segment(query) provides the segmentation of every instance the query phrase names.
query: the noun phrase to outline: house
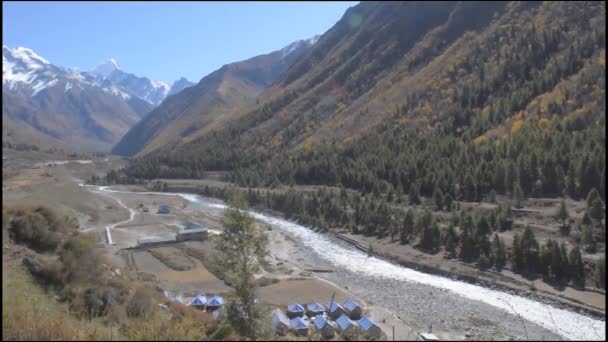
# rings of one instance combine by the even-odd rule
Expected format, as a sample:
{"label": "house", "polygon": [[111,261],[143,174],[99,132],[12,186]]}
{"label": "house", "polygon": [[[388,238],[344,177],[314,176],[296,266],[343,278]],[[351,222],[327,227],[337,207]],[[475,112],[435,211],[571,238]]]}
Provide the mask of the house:
{"label": "house", "polygon": [[335,319],[339,317],[344,314],[344,309],[338,303],[334,302],[330,302],[327,306],[327,312],[329,317],[333,319]]}
{"label": "house", "polygon": [[210,297],[207,302],[207,309],[210,311],[212,311],[224,305],[224,298],[218,295],[213,295],[215,296]]}
{"label": "house", "polygon": [[201,310],[203,310],[205,309],[209,302],[206,296],[204,295],[199,294],[191,301],[190,306],[196,307],[197,308]]}
{"label": "house", "polygon": [[357,323],[362,330],[370,337],[374,338],[378,338],[382,335],[382,331],[380,327],[373,322],[369,317],[365,316],[361,316],[361,317],[357,322]]}
{"label": "house", "polygon": [[422,341],[439,341],[439,338],[435,335],[431,333],[420,333],[419,336],[419,340]]}
{"label": "house", "polygon": [[358,328],[357,323],[351,320],[347,315],[343,314],[336,320],[338,331],[343,335],[348,334],[354,331]]}
{"label": "house", "polygon": [[159,214],[168,214],[170,213],[170,209],[168,205],[160,205],[157,212]]}
{"label": "house", "polygon": [[176,241],[199,240],[199,241],[206,240],[208,237],[208,232],[207,228],[201,228],[186,229],[182,229],[178,231],[176,235]]}
{"label": "house", "polygon": [[360,305],[352,299],[348,299],[344,304],[343,307],[346,314],[352,319],[358,319],[361,317],[362,313],[362,309]]}
{"label": "house", "polygon": [[287,315],[290,319],[291,318],[298,316],[303,316],[305,311],[305,308],[301,305],[296,303],[292,303],[287,305]]}
{"label": "house", "polygon": [[306,313],[309,317],[313,317],[318,315],[322,315],[325,311],[325,309],[322,304],[316,303],[311,303],[307,305],[306,306]]}
{"label": "house", "polygon": [[308,319],[303,318],[303,317],[296,316],[290,320],[290,328],[297,334],[295,335],[303,336],[307,336],[308,334],[308,327],[309,323]]}
{"label": "house", "polygon": [[320,332],[323,338],[328,339],[332,338],[337,330],[337,326],[336,322],[329,320],[325,315],[319,315],[314,318],[313,324],[314,322],[314,328],[319,332]]}
{"label": "house", "polygon": [[273,312],[272,319],[272,325],[276,332],[280,335],[285,335],[290,327],[290,321],[288,317],[279,309],[275,309]]}

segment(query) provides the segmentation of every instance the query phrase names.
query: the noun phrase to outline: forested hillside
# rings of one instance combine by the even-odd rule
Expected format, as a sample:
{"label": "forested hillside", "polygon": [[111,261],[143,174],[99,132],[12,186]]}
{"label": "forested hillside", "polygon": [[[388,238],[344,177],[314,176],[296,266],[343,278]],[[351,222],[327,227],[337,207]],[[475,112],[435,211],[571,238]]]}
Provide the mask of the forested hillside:
{"label": "forested hillside", "polygon": [[197,178],[206,170],[230,170],[234,181],[242,185],[311,184],[338,185],[378,195],[390,192],[407,193],[414,187],[427,197],[437,190],[456,199],[475,201],[493,192],[501,194],[521,193],[525,196],[585,196],[594,187],[603,191],[605,182],[605,6],[603,2],[390,3],[364,3],[348,10],[342,19],[320,39],[310,51],[300,58],[262,98],[260,107],[223,129],[215,130],[177,149],[170,147],[134,161],[125,171],[128,178]]}

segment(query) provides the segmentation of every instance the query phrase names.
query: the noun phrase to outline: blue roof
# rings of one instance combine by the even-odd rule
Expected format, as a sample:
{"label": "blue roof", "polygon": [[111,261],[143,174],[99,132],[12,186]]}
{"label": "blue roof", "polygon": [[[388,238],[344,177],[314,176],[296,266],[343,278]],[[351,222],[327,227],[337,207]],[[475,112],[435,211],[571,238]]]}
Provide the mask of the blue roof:
{"label": "blue roof", "polygon": [[272,321],[274,327],[275,327],[280,323],[282,323],[288,326],[290,325],[290,321],[288,318],[281,310],[277,309],[275,311],[274,309]]}
{"label": "blue roof", "polygon": [[343,309],[341,305],[334,301],[333,303],[328,303],[327,307],[329,312],[334,312],[340,309],[344,310]]}
{"label": "blue roof", "polygon": [[343,330],[347,329],[350,325],[356,325],[356,323],[343,314],[337,320],[336,318],[336,322],[339,326],[341,330]]}
{"label": "blue roof", "polygon": [[219,306],[224,305],[224,298],[220,296],[216,295],[215,295],[208,299],[208,306]]}
{"label": "blue roof", "polygon": [[344,308],[350,311],[352,311],[356,309],[361,307],[358,303],[351,299],[348,299],[344,304]]}
{"label": "blue roof", "polygon": [[306,308],[307,310],[313,312],[321,312],[325,310],[325,309],[321,304],[317,303],[311,303],[306,306]]}
{"label": "blue roof", "polygon": [[208,302],[208,300],[206,296],[198,294],[191,302],[190,305],[193,306],[206,305]]}
{"label": "blue roof", "polygon": [[366,316],[363,316],[357,321],[358,323],[364,331],[366,331],[370,329],[371,327],[376,326],[377,326],[370,318]]}
{"label": "blue roof", "polygon": [[290,303],[292,304],[288,304],[287,309],[288,312],[304,312],[305,310],[303,306],[299,304],[295,303]]}
{"label": "blue roof", "polygon": [[303,329],[307,329],[308,327],[308,322],[303,319],[300,317],[296,317],[290,320],[290,326],[294,329],[298,330]]}
{"label": "blue roof", "polygon": [[315,318],[313,324],[314,322],[315,327],[320,330],[324,328],[326,324],[332,325],[332,327],[335,323],[332,321],[323,316],[320,315]]}

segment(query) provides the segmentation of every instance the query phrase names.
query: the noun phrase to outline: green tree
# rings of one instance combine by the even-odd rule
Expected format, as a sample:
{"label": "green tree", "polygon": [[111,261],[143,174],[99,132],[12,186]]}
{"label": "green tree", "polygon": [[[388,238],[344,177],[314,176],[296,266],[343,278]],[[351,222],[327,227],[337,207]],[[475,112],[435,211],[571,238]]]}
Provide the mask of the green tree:
{"label": "green tree", "polygon": [[456,251],[455,251],[457,239],[457,235],[452,224],[450,224],[446,230],[444,236],[444,243],[446,254],[450,258],[454,257]]}
{"label": "green tree", "polygon": [[556,214],[556,218],[561,221],[562,221],[562,225],[560,229],[561,234],[564,235],[568,235],[569,231],[569,229],[567,229],[567,221],[569,217],[569,215],[567,207],[564,199],[562,198],[560,205]]}
{"label": "green tree", "polygon": [[585,251],[589,253],[595,253],[596,249],[596,243],[593,234],[592,227],[589,225],[583,225],[582,228],[581,241],[584,246]]}
{"label": "green tree", "polygon": [[602,200],[598,197],[592,201],[592,202],[591,206],[589,210],[589,214],[593,219],[597,220],[601,220],[604,216],[604,212]]}
{"label": "green tree", "polygon": [[492,203],[496,203],[496,193],[494,189],[492,189],[489,194],[489,202]]}
{"label": "green tree", "polygon": [[440,188],[437,186],[436,185],[433,194],[433,199],[437,208],[437,210],[443,210],[443,207],[444,197],[442,193]]}
{"label": "green tree", "polygon": [[592,204],[595,199],[600,198],[600,195],[597,189],[596,188],[592,188],[587,195],[586,200],[586,202],[588,210],[591,208]]}
{"label": "green tree", "polygon": [[514,186],[513,194],[514,204],[515,208],[522,208],[523,206],[523,198],[524,200],[523,192],[519,184],[516,182]]}
{"label": "green tree", "polygon": [[255,292],[253,277],[265,263],[265,257],[267,253],[267,238],[265,234],[255,227],[253,218],[248,213],[248,204],[241,194],[237,193],[232,199],[229,207],[225,210],[222,222],[224,229],[217,242],[217,248],[221,254],[218,263],[228,271],[243,310],[247,318],[242,333],[249,336],[254,330],[255,312],[253,308],[253,303]]}
{"label": "green tree", "polygon": [[491,262],[494,267],[499,271],[505,266],[506,262],[506,253],[504,243],[504,241],[495,233],[492,240],[491,255],[490,253],[491,258]]}
{"label": "green tree", "polygon": [[524,268],[524,263],[523,254],[521,246],[520,236],[516,233],[515,233],[512,244],[511,255],[511,262],[513,271],[517,273],[522,272]]}
{"label": "green tree", "polygon": [[412,184],[410,187],[408,196],[409,202],[412,205],[417,205],[421,203],[419,192],[419,189],[417,184]]}
{"label": "green tree", "polygon": [[413,233],[414,227],[414,215],[411,209],[409,210],[408,210],[404,218],[402,226],[400,232],[400,240],[401,244],[407,244],[410,240]]}
{"label": "green tree", "polygon": [[539,249],[538,243],[530,226],[526,226],[523,234],[521,240],[521,249],[523,256],[524,267],[525,271],[528,275],[532,275],[537,272]]}
{"label": "green tree", "polygon": [[575,247],[570,251],[569,262],[569,276],[573,283],[578,287],[583,288],[585,284],[585,276],[584,265],[582,260],[582,256],[579,248]]}
{"label": "green tree", "polygon": [[443,200],[444,210],[449,211],[453,210],[452,209],[453,199],[450,193],[446,193]]}
{"label": "green tree", "polygon": [[595,277],[596,285],[600,288],[605,289],[605,257],[601,257],[598,261],[597,265],[596,266]]}

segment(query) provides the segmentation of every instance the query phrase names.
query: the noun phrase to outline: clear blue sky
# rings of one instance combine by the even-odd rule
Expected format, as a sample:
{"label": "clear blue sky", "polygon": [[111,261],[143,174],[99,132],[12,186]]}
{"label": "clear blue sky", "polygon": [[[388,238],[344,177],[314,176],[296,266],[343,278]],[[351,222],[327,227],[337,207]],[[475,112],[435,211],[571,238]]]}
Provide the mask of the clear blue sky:
{"label": "clear blue sky", "polygon": [[308,38],[325,32],[339,20],[347,8],[354,6],[356,2],[136,2],[3,2],[3,44],[12,48],[22,46],[29,48],[56,65],[90,70],[105,60],[113,57],[123,70],[153,79],[172,82],[182,76],[196,82],[209,73],[225,64],[245,59],[279,49],[296,40]]}

